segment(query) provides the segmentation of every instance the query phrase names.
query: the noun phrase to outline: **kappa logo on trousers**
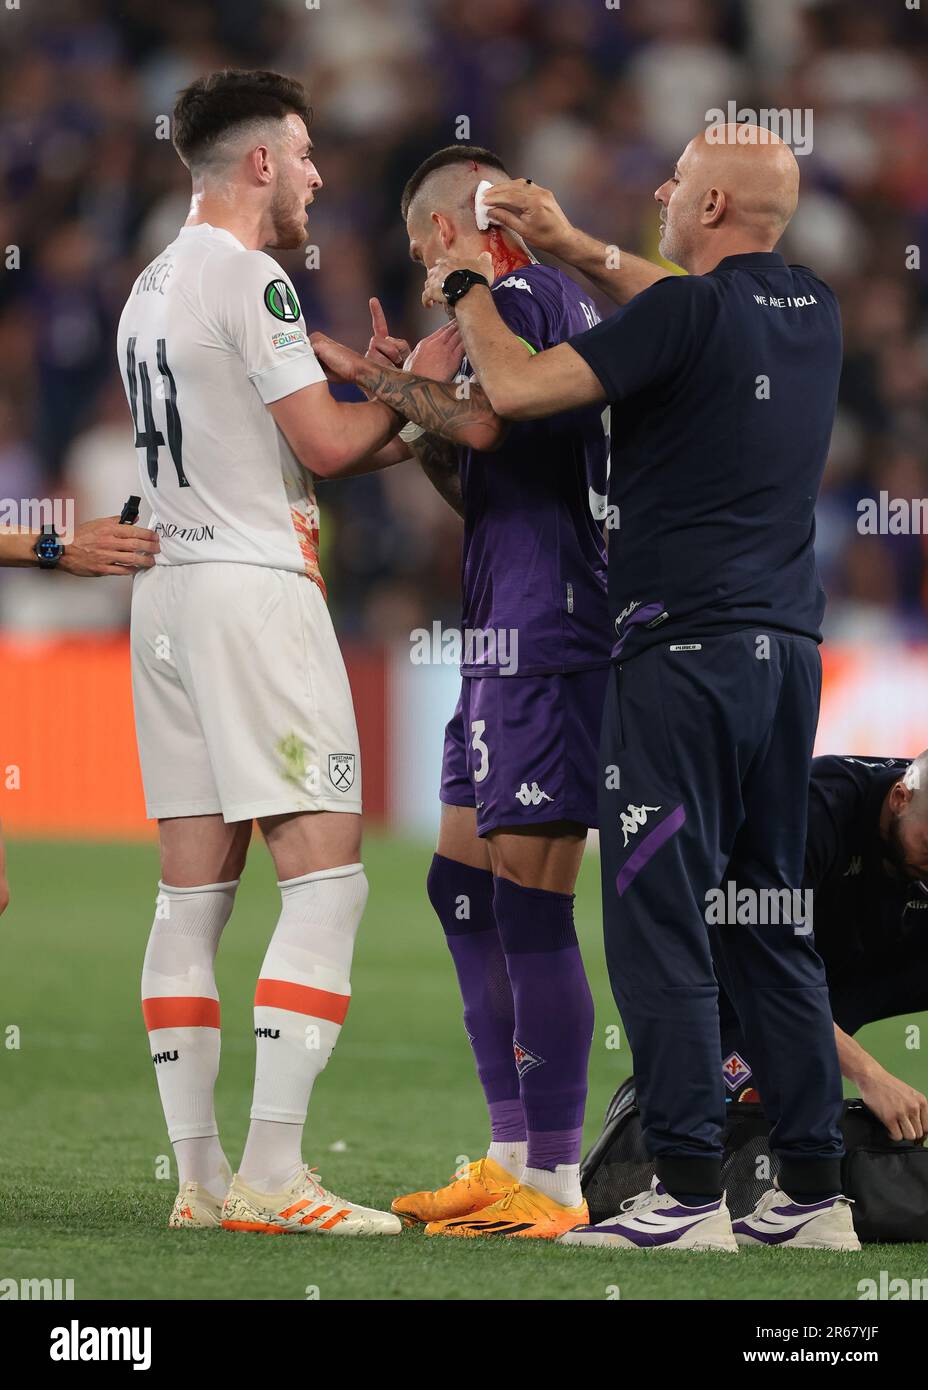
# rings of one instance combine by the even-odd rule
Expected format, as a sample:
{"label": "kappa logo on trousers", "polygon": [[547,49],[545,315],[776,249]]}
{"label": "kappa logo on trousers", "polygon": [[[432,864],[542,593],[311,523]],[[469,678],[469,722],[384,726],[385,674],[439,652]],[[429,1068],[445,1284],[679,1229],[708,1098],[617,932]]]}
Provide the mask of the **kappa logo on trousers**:
{"label": "kappa logo on trousers", "polygon": [[623,848],[627,848],[630,835],[637,834],[638,830],[647,823],[648,814],[662,810],[661,806],[634,805],[629,803],[626,810],[620,814],[620,822],[623,833]]}

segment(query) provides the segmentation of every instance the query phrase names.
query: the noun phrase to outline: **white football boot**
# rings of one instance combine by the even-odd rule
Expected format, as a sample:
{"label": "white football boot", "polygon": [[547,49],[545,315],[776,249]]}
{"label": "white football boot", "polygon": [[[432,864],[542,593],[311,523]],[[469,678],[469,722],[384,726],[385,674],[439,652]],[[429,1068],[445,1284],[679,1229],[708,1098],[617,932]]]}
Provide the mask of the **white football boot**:
{"label": "white football boot", "polygon": [[259,1192],[245,1184],[237,1174],[233,1178],[222,1209],[221,1224],[225,1230],[277,1234],[290,1233],[338,1236],[399,1235],[403,1228],[400,1218],[394,1214],[361,1206],[335,1195],[323,1187],[314,1176],[315,1170],[305,1167],[283,1191],[270,1194]]}
{"label": "white football boot", "polygon": [[198,1182],[189,1182],[181,1186],[175,1201],[168,1223],[170,1229],[219,1228],[223,1205],[223,1198],[217,1198]]}
{"label": "white football boot", "polygon": [[807,1204],[797,1202],[781,1191],[775,1180],[774,1187],[762,1194],[753,1212],[733,1223],[734,1236],[739,1245],[783,1246],[793,1248],[859,1251],[861,1247],[853,1225],[850,1200],[842,1195]]}
{"label": "white football boot", "polygon": [[594,1225],[580,1225],[558,1238],[559,1244],[646,1250],[678,1250],[738,1252],[725,1197],[697,1207],[686,1206],[678,1202],[655,1177],[649,1190],[623,1202],[619,1214]]}

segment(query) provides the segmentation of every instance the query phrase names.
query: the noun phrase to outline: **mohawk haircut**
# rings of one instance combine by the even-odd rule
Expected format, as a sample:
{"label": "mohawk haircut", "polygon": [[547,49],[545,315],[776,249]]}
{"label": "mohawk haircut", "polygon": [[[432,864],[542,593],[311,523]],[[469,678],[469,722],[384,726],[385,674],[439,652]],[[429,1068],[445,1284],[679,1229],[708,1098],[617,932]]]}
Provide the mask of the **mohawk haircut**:
{"label": "mohawk haircut", "polygon": [[442,148],[422,162],[407,182],[401,197],[401,215],[406,221],[411,203],[428,177],[437,170],[456,164],[465,164],[484,165],[498,170],[509,177],[509,172],[500,157],[488,149],[479,146],[455,144]]}
{"label": "mohawk haircut", "polygon": [[237,127],[260,121],[281,121],[290,113],[298,114],[309,129],[312,113],[303,84],[280,73],[264,70],[223,69],[196,80],[179,93],[172,115],[173,144],[183,163],[191,169],[208,160],[218,141]]}

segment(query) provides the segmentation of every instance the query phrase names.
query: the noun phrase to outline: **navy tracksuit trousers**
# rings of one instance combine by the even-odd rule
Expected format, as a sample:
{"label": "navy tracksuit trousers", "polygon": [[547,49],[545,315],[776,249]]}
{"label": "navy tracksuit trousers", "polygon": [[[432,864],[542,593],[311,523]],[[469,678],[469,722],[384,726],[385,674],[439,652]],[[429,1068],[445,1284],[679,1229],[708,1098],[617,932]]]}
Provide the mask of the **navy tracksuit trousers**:
{"label": "navy tracksuit trousers", "polygon": [[[725,1093],[720,1068],[718,989],[712,961],[737,1011],[772,1131],[771,1144],[781,1163],[781,1185],[789,1194],[840,1190],[842,1088],[824,972],[804,915],[784,910],[778,923],[773,898],[781,905],[802,882],[810,766],[821,691],[821,663],[816,643],[802,636],[744,629],[654,646],[614,668],[608,688],[601,735],[600,823],[606,956],[612,988],[632,1049],[644,1135],[659,1178],[673,1191],[718,1192]],[[742,920],[725,922],[717,894],[725,877],[744,890]]]}

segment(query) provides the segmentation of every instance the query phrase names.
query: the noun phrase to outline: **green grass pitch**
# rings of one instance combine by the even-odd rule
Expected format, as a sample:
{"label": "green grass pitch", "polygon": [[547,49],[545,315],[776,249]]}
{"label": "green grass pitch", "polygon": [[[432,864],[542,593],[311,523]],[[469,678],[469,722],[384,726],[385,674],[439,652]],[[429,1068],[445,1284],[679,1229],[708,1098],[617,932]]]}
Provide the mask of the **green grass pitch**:
{"label": "green grass pitch", "polygon": [[[176,1188],[172,1177],[158,1179],[159,1156],[170,1155],[138,1003],[140,969],[158,874],[155,848],[18,842],[9,847],[12,906],[0,923],[0,1102],[4,1135],[0,1151],[0,1278],[73,1278],[76,1298],[419,1299],[854,1299],[862,1277],[922,1277],[924,1246],[866,1247],[861,1256],[757,1249],[734,1256],[617,1254],[520,1241],[444,1241],[408,1231],[393,1239],[353,1241],[168,1231],[166,1221]],[[431,850],[423,844],[369,835],[364,856],[372,890],[355,957],[352,1006],[338,1047],[314,1094],[303,1153],[333,1190],[385,1208],[396,1193],[444,1183],[464,1155],[479,1157],[487,1139],[482,1101],[463,1029],[453,970],[423,887]],[[240,1157],[250,1100],[253,1047],[251,1004],[253,985],[276,914],[277,899],[269,856],[256,841],[217,964],[224,1024],[217,1106],[223,1140],[233,1167]],[[607,1027],[617,1022],[601,955],[597,861],[588,858],[578,888],[578,922],[597,1007],[586,1142],[596,1137],[606,1101],[631,1068],[627,1045],[607,1049]],[[869,1029],[860,1036],[901,1077],[924,1088],[922,1054],[905,1048],[904,1019]]]}

